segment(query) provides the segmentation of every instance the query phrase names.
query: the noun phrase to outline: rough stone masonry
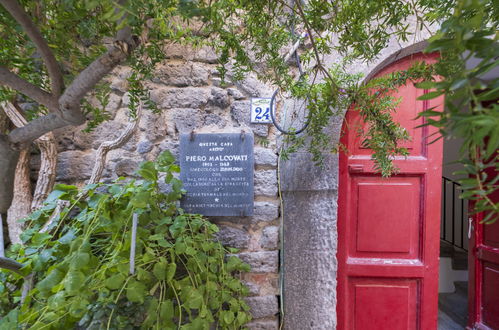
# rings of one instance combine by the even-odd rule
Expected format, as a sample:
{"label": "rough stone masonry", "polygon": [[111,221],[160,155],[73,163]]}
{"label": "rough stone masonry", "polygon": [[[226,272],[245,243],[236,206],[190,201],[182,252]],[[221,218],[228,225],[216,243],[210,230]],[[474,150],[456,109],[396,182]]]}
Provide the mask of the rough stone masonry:
{"label": "rough stone masonry", "polygon": [[[153,160],[162,150],[169,150],[178,157],[179,134],[195,130],[199,132],[238,132],[242,129],[253,131],[255,136],[254,213],[253,217],[218,217],[209,219],[220,226],[219,239],[226,245],[240,249],[239,257],[251,266],[251,272],[244,275],[243,279],[250,289],[250,295],[247,299],[254,320],[248,325],[250,329],[278,329],[278,265],[279,201],[277,195],[277,162],[275,134],[272,128],[267,125],[254,125],[249,123],[250,97],[270,97],[271,89],[251,77],[235,84],[228,83],[222,87],[216,66],[217,55],[207,47],[195,50],[181,46],[165,46],[165,52],[169,57],[165,62],[157,67],[154,78],[146,83],[153,101],[157,103],[161,113],[155,114],[150,111],[144,110],[138,129],[130,140],[121,148],[109,152],[103,180],[111,180],[120,176],[132,177],[140,162],[146,160]],[[121,66],[113,72],[109,79],[112,91],[106,110],[111,116],[110,120],[102,124],[90,133],[81,132],[84,126],[57,131],[58,153],[57,181],[81,186],[90,177],[97,149],[102,142],[116,138],[124,129],[128,121],[128,109],[127,78],[131,69]]]}

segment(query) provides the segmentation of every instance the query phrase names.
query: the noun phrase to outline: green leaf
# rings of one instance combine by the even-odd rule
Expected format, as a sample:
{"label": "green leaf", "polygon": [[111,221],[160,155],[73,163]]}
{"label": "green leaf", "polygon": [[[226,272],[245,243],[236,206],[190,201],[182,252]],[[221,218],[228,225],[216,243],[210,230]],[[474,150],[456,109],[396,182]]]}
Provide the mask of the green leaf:
{"label": "green leaf", "polygon": [[464,87],[468,82],[468,79],[464,78],[462,78],[453,82],[449,90],[453,91],[460,88]]}
{"label": "green leaf", "polygon": [[34,234],[31,240],[31,242],[35,245],[39,246],[44,244],[53,236],[47,233],[38,232]]}
{"label": "green leaf", "polygon": [[160,308],[160,319],[164,322],[171,320],[174,316],[174,309],[173,302],[169,300],[165,300],[167,301],[162,302]]}
{"label": "green leaf", "polygon": [[70,270],[66,276],[64,282],[64,287],[67,293],[71,295],[73,295],[78,294],[80,290],[83,286],[85,282],[86,277],[81,271],[75,270]]}
{"label": "green leaf", "polygon": [[90,260],[90,256],[88,253],[79,251],[81,252],[79,252],[75,253],[71,260],[70,265],[71,269],[83,269],[88,264]]}
{"label": "green leaf", "polygon": [[150,193],[147,191],[141,191],[134,195],[130,201],[130,204],[135,207],[137,208],[141,208],[143,209],[147,207],[149,203],[150,197]]}
{"label": "green leaf", "polygon": [[177,265],[174,263],[170,263],[168,266],[167,272],[166,279],[167,282],[171,282],[173,279],[176,273]]}
{"label": "green leaf", "polygon": [[144,301],[146,294],[146,288],[144,284],[135,280],[131,280],[128,284],[126,293],[127,299],[131,302],[142,304],[144,303]]}
{"label": "green leaf", "polygon": [[235,317],[233,312],[231,311],[222,311],[223,315],[222,317],[224,321],[227,325],[229,325],[234,321]]}
{"label": "green leaf", "polygon": [[193,288],[189,291],[188,297],[184,303],[190,308],[195,309],[199,309],[203,303],[203,296],[197,289]]}
{"label": "green leaf", "polygon": [[155,277],[159,280],[166,280],[167,276],[167,265],[166,261],[162,260],[154,265],[153,269],[153,273]]}
{"label": "green leaf", "polygon": [[76,192],[78,191],[78,187],[73,185],[60,184],[56,184],[54,187],[54,191],[59,191],[72,192]]}
{"label": "green leaf", "polygon": [[108,289],[112,290],[116,290],[121,289],[126,278],[125,275],[124,275],[120,273],[116,273],[116,274],[110,277],[105,280],[105,285]]}
{"label": "green leaf", "polygon": [[443,93],[443,91],[433,91],[424,94],[418,97],[417,100],[427,100],[435,98],[442,95]]}
{"label": "green leaf", "polygon": [[241,311],[240,310],[237,314],[237,321],[238,325],[243,325],[249,321],[250,319],[246,313]]}
{"label": "green leaf", "polygon": [[175,161],[175,157],[173,155],[169,150],[165,150],[158,156],[157,161],[161,166],[167,166],[171,164]]}
{"label": "green leaf", "polygon": [[56,201],[67,195],[67,192],[65,191],[59,190],[55,190],[51,192],[45,201],[47,203]]}
{"label": "green leaf", "polygon": [[53,287],[54,287],[62,281],[64,277],[64,273],[60,270],[57,268],[55,268],[42,280],[36,285],[36,288],[41,292],[50,292]]}
{"label": "green leaf", "polygon": [[61,244],[66,245],[71,243],[76,237],[75,233],[77,232],[72,228],[71,228],[57,241]]}
{"label": "green leaf", "polygon": [[82,299],[81,297],[76,297],[71,304],[69,308],[70,315],[76,318],[81,318],[87,311],[87,307],[89,303],[86,299]]}
{"label": "green leaf", "polygon": [[424,82],[416,83],[415,85],[417,88],[422,89],[430,89],[435,88],[436,82],[432,81],[422,81]]}
{"label": "green leaf", "polygon": [[140,176],[146,180],[153,182],[156,182],[158,179],[158,173],[153,162],[149,161],[145,161],[147,162],[143,162],[140,166],[140,168],[137,172]]}

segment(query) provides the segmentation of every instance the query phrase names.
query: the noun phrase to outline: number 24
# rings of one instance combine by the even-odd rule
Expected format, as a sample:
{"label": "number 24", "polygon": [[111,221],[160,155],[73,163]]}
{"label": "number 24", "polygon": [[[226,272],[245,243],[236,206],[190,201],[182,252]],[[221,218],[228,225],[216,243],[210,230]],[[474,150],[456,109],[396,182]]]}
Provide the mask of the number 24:
{"label": "number 24", "polygon": [[264,112],[261,107],[257,107],[256,109],[255,107],[255,111],[257,115],[255,118],[257,120],[262,120],[260,119],[265,118],[265,120],[269,120],[269,114],[270,108],[266,108]]}

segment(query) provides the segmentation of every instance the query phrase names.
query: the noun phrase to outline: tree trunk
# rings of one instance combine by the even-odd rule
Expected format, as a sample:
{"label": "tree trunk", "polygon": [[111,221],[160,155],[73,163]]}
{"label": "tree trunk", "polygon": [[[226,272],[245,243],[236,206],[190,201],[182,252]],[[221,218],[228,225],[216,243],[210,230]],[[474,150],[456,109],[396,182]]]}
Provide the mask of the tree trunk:
{"label": "tree trunk", "polygon": [[27,147],[26,149],[21,150],[15,173],[14,188],[14,192],[11,206],[8,211],[7,219],[7,223],[9,231],[9,238],[12,244],[21,244],[20,235],[23,230],[23,225],[17,221],[29,215],[31,208],[32,197],[30,179],[30,168],[29,164],[30,160],[30,151]]}
{"label": "tree trunk", "polygon": [[41,164],[31,206],[31,212],[42,206],[43,202],[52,190],[55,182],[56,176],[57,156],[57,152],[54,135],[51,131],[36,140],[35,143],[39,148],[41,153]]}
{"label": "tree trunk", "polygon": [[15,173],[17,162],[19,155],[19,151],[12,148],[8,140],[7,136],[0,135],[0,200],[0,214],[6,214],[11,204],[12,199],[13,195],[13,188]]}
{"label": "tree trunk", "polygon": [[[21,243],[19,237],[23,227],[17,221],[25,217],[32,211],[40,207],[45,199],[52,189],[55,181],[57,153],[53,133],[50,132],[35,140],[36,145],[40,148],[41,154],[41,165],[35,190],[32,196],[30,187],[29,148],[22,150],[19,159],[16,170],[14,186],[14,195],[12,204],[9,210],[7,220],[9,231],[9,236],[12,243]],[[3,106],[5,113],[16,127],[22,127],[28,123],[20,111],[11,103],[4,103]]]}

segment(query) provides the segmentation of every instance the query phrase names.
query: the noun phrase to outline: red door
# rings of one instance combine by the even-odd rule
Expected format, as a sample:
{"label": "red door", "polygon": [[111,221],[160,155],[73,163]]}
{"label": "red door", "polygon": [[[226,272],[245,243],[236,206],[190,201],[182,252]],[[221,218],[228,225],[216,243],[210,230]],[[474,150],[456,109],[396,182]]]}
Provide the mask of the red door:
{"label": "red door", "polygon": [[[429,127],[415,128],[422,123],[422,119],[414,120],[419,112],[442,103],[442,99],[418,102],[416,98],[425,92],[409,84],[399,89],[396,96],[403,98],[393,118],[408,130],[413,140],[406,143],[411,156],[398,158],[394,161],[400,170],[398,174],[389,178],[382,178],[374,169],[370,150],[362,148],[355,128],[362,124],[357,112],[349,111],[346,116],[342,141],[350,153],[340,155],[339,211],[338,230],[339,235],[338,260],[338,329],[376,330],[436,329],[438,304],[438,276],[441,182],[442,142],[427,144],[434,129]],[[393,71],[406,69],[415,61],[435,62],[436,55],[418,54],[396,61],[377,75],[382,75]]]}
{"label": "red door", "polygon": [[[488,225],[479,223],[484,218],[484,214],[476,214],[472,216],[472,222],[474,230],[470,238],[469,247],[469,308],[468,329],[499,329],[499,221]],[[497,191],[488,197],[495,203],[499,202],[499,191]],[[489,178],[494,178],[499,174],[494,169],[490,168],[487,174]]]}

